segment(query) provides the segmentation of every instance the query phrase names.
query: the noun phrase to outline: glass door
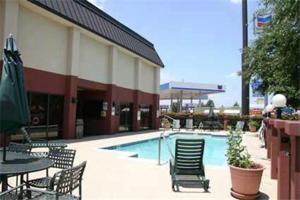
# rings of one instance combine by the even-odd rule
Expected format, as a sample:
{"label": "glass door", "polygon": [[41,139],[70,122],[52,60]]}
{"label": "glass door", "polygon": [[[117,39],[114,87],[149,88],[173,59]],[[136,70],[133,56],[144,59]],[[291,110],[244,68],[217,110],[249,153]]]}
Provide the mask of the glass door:
{"label": "glass door", "polygon": [[127,131],[131,131],[132,129],[132,104],[127,104],[121,103],[120,106],[120,119],[119,130],[120,132]]}
{"label": "glass door", "polygon": [[141,116],[140,123],[140,128],[141,130],[150,129],[151,127],[151,107],[147,105],[143,105],[145,106],[141,106],[140,109]]}

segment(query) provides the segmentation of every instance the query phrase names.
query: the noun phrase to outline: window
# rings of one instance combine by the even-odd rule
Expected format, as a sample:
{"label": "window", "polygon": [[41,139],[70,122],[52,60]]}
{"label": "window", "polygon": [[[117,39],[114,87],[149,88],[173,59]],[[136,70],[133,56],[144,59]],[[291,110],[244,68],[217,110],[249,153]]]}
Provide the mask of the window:
{"label": "window", "polygon": [[42,138],[48,137],[50,138],[54,137],[55,138],[60,137],[63,127],[64,96],[58,95],[53,95],[41,93],[28,92],[29,102],[29,106],[31,114],[31,118],[30,131],[33,137]]}

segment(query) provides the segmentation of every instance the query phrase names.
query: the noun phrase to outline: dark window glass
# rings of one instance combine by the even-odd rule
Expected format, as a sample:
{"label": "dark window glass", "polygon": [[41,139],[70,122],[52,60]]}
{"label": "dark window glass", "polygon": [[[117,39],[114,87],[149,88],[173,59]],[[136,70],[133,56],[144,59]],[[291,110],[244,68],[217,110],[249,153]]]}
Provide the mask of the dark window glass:
{"label": "dark window glass", "polygon": [[59,129],[62,129],[63,119],[63,113],[64,101],[64,97],[62,96],[52,95],[50,96],[49,113],[49,125],[57,125]]}
{"label": "dark window glass", "polygon": [[30,106],[31,116],[31,126],[37,126],[46,125],[47,121],[47,95],[45,94],[32,93],[31,96]]}
{"label": "dark window glass", "polygon": [[141,106],[140,111],[141,115],[140,122],[140,129],[150,129],[151,127],[151,107],[149,106],[143,105],[145,106]]}
{"label": "dark window glass", "polygon": [[64,102],[64,97],[59,95],[54,95],[39,93],[35,93],[29,92],[28,94],[30,111],[31,113],[31,118],[30,131],[32,139],[41,138],[48,138],[48,139],[60,137],[62,132],[63,126]]}
{"label": "dark window glass", "polygon": [[83,109],[83,113],[84,119],[90,119],[94,120],[99,119],[101,118],[102,102],[100,101],[86,101],[84,104]]}
{"label": "dark window glass", "polygon": [[132,104],[120,104],[120,118],[119,131],[131,131],[132,127]]}

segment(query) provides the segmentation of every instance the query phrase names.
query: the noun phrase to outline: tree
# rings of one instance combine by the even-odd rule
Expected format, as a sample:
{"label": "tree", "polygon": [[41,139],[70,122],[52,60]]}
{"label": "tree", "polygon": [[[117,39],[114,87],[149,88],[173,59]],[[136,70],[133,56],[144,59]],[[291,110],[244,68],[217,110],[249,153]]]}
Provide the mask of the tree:
{"label": "tree", "polygon": [[299,13],[300,7],[300,0],[286,0],[282,1],[274,0],[261,0],[262,9],[272,11],[272,21],[262,29],[263,30],[253,42],[248,49],[245,49],[246,57],[246,64],[248,67],[244,75],[245,75],[250,83],[250,79],[258,79],[264,81],[257,90],[263,94],[270,93],[281,93],[286,96],[290,105],[297,107],[300,105],[300,30],[300,17]]}
{"label": "tree", "polygon": [[233,106],[234,107],[240,107],[238,103],[239,102],[235,102]]}
{"label": "tree", "polygon": [[215,107],[214,101],[210,99],[209,99],[206,104],[205,107]]}
{"label": "tree", "polygon": [[175,112],[175,113],[179,112],[180,102],[173,102],[172,106],[171,107],[171,112]]}

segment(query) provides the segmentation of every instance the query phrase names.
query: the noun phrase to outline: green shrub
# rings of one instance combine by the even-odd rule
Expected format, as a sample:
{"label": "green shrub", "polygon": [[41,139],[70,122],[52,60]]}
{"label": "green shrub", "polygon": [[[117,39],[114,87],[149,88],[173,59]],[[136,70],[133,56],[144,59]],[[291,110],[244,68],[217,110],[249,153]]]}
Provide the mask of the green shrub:
{"label": "green shrub", "polygon": [[[180,123],[181,127],[185,127],[186,121],[186,119],[188,119],[192,118],[193,120],[193,125],[197,127],[198,127],[199,123],[207,120],[208,118],[208,114],[200,113],[176,113],[170,112],[165,114],[167,115],[175,119],[181,120],[180,121]],[[222,124],[224,124],[224,120],[227,120],[228,122],[228,126],[235,127],[236,123],[239,121],[244,121],[245,123],[245,131],[249,130],[247,124],[250,119],[256,121],[259,125],[261,124],[262,116],[245,116],[229,115],[219,114],[218,116],[217,114],[218,121]]]}
{"label": "green shrub", "polygon": [[166,128],[170,126],[171,125],[168,119],[164,118],[162,118],[161,121],[161,127]]}
{"label": "green shrub", "polygon": [[248,123],[249,126],[253,126],[257,128],[255,129],[259,128],[260,124],[256,121],[252,119],[250,119]]}

